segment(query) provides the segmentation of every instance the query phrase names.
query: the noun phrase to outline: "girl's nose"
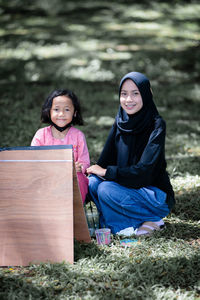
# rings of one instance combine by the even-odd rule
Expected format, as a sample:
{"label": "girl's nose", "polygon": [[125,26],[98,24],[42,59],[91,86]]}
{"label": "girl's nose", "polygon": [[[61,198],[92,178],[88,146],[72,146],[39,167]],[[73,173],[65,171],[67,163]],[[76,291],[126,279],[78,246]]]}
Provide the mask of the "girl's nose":
{"label": "girl's nose", "polygon": [[61,111],[60,110],[59,115],[63,116],[61,115],[64,115],[63,111]]}

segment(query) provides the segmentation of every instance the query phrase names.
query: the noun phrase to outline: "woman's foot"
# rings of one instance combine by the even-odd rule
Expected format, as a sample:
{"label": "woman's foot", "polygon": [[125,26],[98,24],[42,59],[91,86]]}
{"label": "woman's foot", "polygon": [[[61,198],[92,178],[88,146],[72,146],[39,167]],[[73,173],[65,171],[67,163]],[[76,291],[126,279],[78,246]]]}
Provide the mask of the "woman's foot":
{"label": "woman's foot", "polygon": [[162,219],[161,220],[156,222],[152,222],[148,221],[143,223],[137,230],[136,228],[136,233],[135,231],[136,236],[146,235],[150,235],[155,231],[163,230],[165,226],[165,225]]}

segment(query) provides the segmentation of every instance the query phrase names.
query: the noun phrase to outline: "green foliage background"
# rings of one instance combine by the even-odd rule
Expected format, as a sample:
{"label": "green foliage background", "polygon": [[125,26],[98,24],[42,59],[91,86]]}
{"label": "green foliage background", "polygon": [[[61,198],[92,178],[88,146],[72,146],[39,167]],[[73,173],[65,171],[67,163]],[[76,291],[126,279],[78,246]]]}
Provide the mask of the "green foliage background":
{"label": "green foliage background", "polygon": [[145,73],[151,80],[155,101],[161,114],[167,123],[166,152],[168,167],[176,195],[177,203],[175,209],[166,220],[167,228],[163,234],[157,233],[154,237],[142,239],[134,248],[126,249],[120,247],[119,239],[113,237],[111,246],[106,248],[98,248],[94,240],[90,246],[75,244],[75,265],[61,264],[56,265],[46,264],[38,266],[33,265],[27,268],[5,268],[0,270],[0,295],[2,299],[174,299],[199,299],[200,289],[200,221],[200,176],[199,172],[200,158],[200,125],[199,121],[200,107],[200,1],[191,1],[175,0],[168,4],[166,1],[99,0],[73,1],[56,0],[30,1],[16,0],[6,1],[0,0],[0,147],[28,146],[35,132],[40,126],[40,112],[42,103],[48,94],[55,88],[66,87],[73,90],[81,100],[85,125],[82,129],[86,136],[92,163],[96,160],[103,146],[119,105],[118,88],[120,78],[129,71],[137,71]]}

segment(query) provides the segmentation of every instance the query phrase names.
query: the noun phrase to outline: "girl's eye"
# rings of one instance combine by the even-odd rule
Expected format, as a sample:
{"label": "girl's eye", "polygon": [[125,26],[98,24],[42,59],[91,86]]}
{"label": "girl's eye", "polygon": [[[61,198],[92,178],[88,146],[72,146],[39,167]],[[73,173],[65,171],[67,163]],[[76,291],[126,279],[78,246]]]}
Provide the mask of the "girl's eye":
{"label": "girl's eye", "polygon": [[126,94],[127,93],[123,92],[122,91],[121,96],[126,96]]}
{"label": "girl's eye", "polygon": [[69,111],[68,107],[67,109],[66,107],[65,111]]}

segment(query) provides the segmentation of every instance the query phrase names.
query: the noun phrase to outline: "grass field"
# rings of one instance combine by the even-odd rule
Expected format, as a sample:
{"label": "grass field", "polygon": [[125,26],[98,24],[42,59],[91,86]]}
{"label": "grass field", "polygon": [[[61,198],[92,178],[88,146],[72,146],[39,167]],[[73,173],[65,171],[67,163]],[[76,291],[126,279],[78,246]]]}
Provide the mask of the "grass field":
{"label": "grass field", "polygon": [[75,262],[73,266],[67,263],[32,265],[25,267],[14,267],[0,268],[0,299],[10,300],[39,299],[181,299],[200,299],[200,125],[199,121],[200,109],[200,1],[190,1],[176,0],[169,4],[160,0],[134,2],[130,0],[91,1],[37,0],[29,2],[19,0],[6,1],[0,0],[0,121],[0,147],[28,146],[35,132],[40,126],[40,112],[42,103],[48,94],[55,88],[66,87],[73,90],[81,100],[85,125],[81,128],[86,136],[92,163],[98,158],[112,124],[119,105],[118,88],[120,78],[129,71],[137,71],[145,73],[151,80],[155,101],[160,113],[167,122],[166,153],[168,169],[176,195],[176,205],[173,211],[165,220],[167,227],[162,233],[157,233],[151,237],[141,238],[130,248],[125,248],[120,245],[120,239],[112,236],[112,242],[109,246],[99,247],[94,239],[90,245],[81,245],[75,241]]}

